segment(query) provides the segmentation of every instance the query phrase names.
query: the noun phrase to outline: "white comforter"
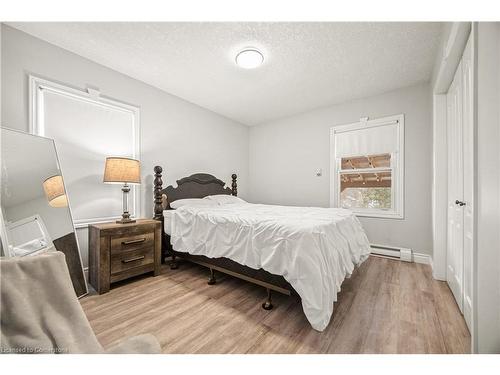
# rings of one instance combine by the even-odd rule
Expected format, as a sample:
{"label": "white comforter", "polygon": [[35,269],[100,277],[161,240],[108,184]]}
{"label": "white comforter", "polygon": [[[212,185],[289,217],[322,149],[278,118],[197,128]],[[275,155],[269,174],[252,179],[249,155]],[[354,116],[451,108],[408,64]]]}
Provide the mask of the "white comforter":
{"label": "white comforter", "polygon": [[171,242],[175,250],[213,258],[225,257],[255,269],[262,268],[271,273],[283,276],[293,287],[301,297],[304,313],[314,329],[321,331],[326,328],[330,320],[335,302],[342,283],[346,276],[350,276],[356,266],[360,264],[368,257],[370,250],[369,242],[358,219],[349,210],[329,208],[276,206],[244,203],[209,207],[185,206],[173,211],[171,218]]}

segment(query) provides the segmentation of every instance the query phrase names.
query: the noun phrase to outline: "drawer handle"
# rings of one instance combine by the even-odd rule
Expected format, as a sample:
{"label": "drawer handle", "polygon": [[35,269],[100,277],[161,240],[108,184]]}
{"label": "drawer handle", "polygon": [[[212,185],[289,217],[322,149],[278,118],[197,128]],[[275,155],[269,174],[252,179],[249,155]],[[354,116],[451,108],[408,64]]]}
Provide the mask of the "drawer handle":
{"label": "drawer handle", "polygon": [[124,260],[122,260],[122,263],[128,263],[144,259],[145,258],[144,254],[143,256],[139,256],[137,257]]}
{"label": "drawer handle", "polygon": [[129,245],[143,242],[147,239],[144,237],[143,238],[132,240],[126,241],[122,241],[122,245]]}

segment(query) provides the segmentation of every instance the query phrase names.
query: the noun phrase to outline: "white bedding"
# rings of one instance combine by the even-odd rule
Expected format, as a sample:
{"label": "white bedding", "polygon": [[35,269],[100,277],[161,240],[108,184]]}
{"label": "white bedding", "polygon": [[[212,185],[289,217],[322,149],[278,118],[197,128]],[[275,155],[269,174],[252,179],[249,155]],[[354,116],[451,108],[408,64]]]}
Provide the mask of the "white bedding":
{"label": "white bedding", "polygon": [[[330,320],[335,302],[342,283],[346,276],[350,276],[356,266],[360,264],[369,256],[370,248],[368,240],[358,219],[349,210],[329,208],[276,206],[244,203],[207,207],[199,207],[185,206],[169,213],[171,224],[171,242],[175,250],[214,258],[225,257],[255,269],[262,268],[271,273],[283,276],[293,287],[301,297],[304,313],[314,329],[321,331],[326,328]],[[165,229],[167,232],[167,220],[165,220]]]}
{"label": "white bedding", "polygon": [[165,210],[163,211],[164,223],[164,230],[166,234],[171,235],[171,220],[172,214],[176,211],[172,210]]}

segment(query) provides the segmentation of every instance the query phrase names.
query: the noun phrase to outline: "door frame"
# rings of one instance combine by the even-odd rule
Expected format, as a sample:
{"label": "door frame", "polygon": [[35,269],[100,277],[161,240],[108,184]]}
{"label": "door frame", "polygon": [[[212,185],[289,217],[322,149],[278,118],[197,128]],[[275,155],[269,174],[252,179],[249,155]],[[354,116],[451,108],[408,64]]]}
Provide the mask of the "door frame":
{"label": "door frame", "polygon": [[[465,22],[454,22],[447,31],[447,36],[444,40],[436,76],[432,84],[433,104],[433,170],[432,203],[433,252],[432,269],[434,279],[446,281],[447,249],[447,216],[448,182],[447,129],[447,118],[446,95],[450,86],[470,35],[473,41],[474,71],[474,77],[477,78],[477,23]],[[475,130],[473,143],[474,147],[474,175],[477,176],[477,79],[474,79],[474,91],[473,126]],[[477,209],[474,209],[474,240],[472,266],[472,290],[475,291],[477,252]],[[476,298],[474,292],[472,314],[470,331],[471,335],[471,353],[477,353],[477,338],[475,334],[475,320]],[[473,206],[476,206],[477,181],[475,177],[473,192],[474,198]]]}
{"label": "door frame", "polygon": [[464,155],[463,136],[464,118],[463,114],[464,104],[463,95],[464,89],[463,85],[462,60],[461,60],[447,94],[447,115],[448,167],[452,166],[448,171],[447,212],[447,239],[446,280],[463,315],[464,311],[463,306],[464,296],[464,232],[464,211],[463,207],[456,204],[456,200],[463,200],[464,188]]}

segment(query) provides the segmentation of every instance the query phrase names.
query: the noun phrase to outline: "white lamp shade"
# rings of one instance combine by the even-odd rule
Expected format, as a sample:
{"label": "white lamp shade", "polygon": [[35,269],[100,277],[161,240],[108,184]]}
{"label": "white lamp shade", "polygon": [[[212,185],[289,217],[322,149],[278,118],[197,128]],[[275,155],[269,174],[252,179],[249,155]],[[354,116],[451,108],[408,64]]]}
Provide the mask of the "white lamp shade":
{"label": "white lamp shade", "polygon": [[63,179],[61,175],[56,175],[46,179],[43,184],[44,191],[50,206],[56,208],[63,207],[67,207],[68,205],[67,197],[65,192]]}
{"label": "white lamp shade", "polygon": [[119,157],[107,157],[105,165],[104,177],[103,182],[108,183],[123,183],[140,184],[140,162],[134,159]]}

